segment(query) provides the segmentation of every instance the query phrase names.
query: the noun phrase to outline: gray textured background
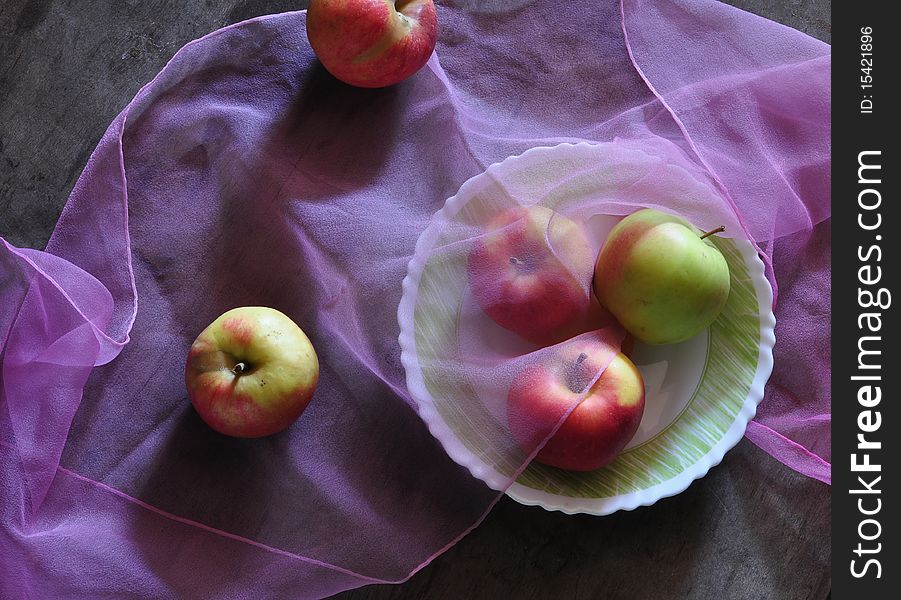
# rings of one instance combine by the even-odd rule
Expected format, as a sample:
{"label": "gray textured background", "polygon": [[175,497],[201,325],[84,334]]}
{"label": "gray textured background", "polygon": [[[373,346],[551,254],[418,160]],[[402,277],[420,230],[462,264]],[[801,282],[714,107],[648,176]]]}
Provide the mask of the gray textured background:
{"label": "gray textured background", "polygon": [[[659,501],[655,506],[601,518],[550,513],[503,499],[479,528],[401,587],[365,587],[339,596],[344,599],[429,598],[439,599],[660,598],[725,599],[823,599],[830,591],[830,491],[827,486],[792,473],[744,439],[710,474],[676,497]],[[288,0],[3,0],[0,4],[0,235],[17,246],[43,247],[75,181],[110,121],[183,44],[222,26],[254,16],[300,8],[306,3]],[[829,0],[732,0],[732,4],[780,22],[829,42],[830,38]]]}

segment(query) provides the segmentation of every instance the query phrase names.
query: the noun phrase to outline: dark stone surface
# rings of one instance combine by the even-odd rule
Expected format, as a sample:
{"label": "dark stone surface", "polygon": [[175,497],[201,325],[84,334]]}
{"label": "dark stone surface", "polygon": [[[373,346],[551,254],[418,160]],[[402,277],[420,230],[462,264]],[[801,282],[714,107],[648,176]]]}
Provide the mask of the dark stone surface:
{"label": "dark stone surface", "polygon": [[[654,598],[737,598],[822,599],[830,591],[830,488],[789,471],[745,440],[729,453],[722,464],[683,493],[649,507],[601,518],[563,515],[502,500],[479,528],[400,587],[367,587],[340,595],[344,599],[429,598],[439,599]],[[181,45],[216,28],[254,16],[298,8],[304,3],[282,0],[4,0],[0,5],[0,234],[17,246],[43,247],[74,183],[108,124],[144,83],[150,80]],[[733,4],[826,40],[830,40],[829,0],[733,0]]]}

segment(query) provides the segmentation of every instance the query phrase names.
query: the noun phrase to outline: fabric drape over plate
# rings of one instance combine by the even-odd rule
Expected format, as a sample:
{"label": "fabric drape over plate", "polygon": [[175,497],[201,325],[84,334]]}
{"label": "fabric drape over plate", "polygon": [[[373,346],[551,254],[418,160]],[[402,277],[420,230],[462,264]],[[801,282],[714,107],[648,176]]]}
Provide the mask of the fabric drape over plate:
{"label": "fabric drape over plate", "polygon": [[[355,90],[337,82],[319,66],[306,41],[304,12],[259,18],[223,29],[185,46],[113,123],[90,159],[44,251],[0,245],[0,595],[123,597],[320,597],[368,583],[403,580],[477,525],[499,496],[450,460],[419,419],[410,401],[399,357],[397,311],[403,279],[419,234],[464,181],[511,155],[564,142],[622,142],[666,147],[705,173],[724,201],[710,210],[742,220],[740,229],[760,246],[778,290],[775,369],[748,436],[770,454],[808,476],[829,482],[829,46],[788,28],[712,2],[626,2],[510,3],[501,12],[488,3],[453,2],[440,6],[441,41],[428,66],[406,82],[384,90]],[[186,349],[200,330],[226,309],[243,305],[272,305],[297,320],[315,343],[323,367],[319,390],[304,416],[285,433],[260,440],[225,439],[203,425],[186,399],[183,376]]]}

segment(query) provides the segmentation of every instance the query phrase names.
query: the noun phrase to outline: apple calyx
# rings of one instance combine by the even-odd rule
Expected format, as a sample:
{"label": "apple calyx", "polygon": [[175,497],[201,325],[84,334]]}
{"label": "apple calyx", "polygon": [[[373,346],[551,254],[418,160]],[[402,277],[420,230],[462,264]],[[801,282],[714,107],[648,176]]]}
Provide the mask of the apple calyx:
{"label": "apple calyx", "polygon": [[515,269],[516,273],[520,275],[528,275],[534,273],[537,268],[534,260],[525,260],[511,256],[509,262]]}
{"label": "apple calyx", "polygon": [[[418,0],[392,0],[391,4],[393,6],[397,20],[406,27],[407,31],[412,30],[419,22],[419,17],[422,7],[419,5],[423,3]],[[403,36],[392,36],[398,39]]]}
{"label": "apple calyx", "polygon": [[704,239],[708,237],[725,231],[725,226],[720,226],[704,233],[700,237],[700,239]]}
{"label": "apple calyx", "polygon": [[582,366],[584,362],[588,357],[588,353],[581,352],[574,363],[566,369],[566,381],[568,389],[576,394],[582,393],[590,382],[590,380],[586,375],[585,370]]}
{"label": "apple calyx", "polygon": [[237,376],[241,376],[240,375],[249,371],[251,367],[244,362],[239,362],[232,368],[232,372]]}
{"label": "apple calyx", "polygon": [[[408,10],[411,6],[409,5],[417,4],[417,0],[394,0],[393,3],[395,11],[397,12],[402,21],[410,21],[414,23],[418,22],[418,16],[419,10]],[[415,9],[419,7],[413,7]],[[407,13],[403,11],[407,10]]]}

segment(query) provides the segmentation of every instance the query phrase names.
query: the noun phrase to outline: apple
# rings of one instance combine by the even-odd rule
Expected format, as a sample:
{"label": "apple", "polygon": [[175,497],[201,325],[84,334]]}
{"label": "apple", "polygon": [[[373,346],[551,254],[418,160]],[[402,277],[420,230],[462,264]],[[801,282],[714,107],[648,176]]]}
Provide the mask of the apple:
{"label": "apple", "polygon": [[545,207],[536,206],[512,208],[502,212],[488,223],[483,234],[476,239],[469,253],[467,267],[470,288],[479,307],[499,325],[536,344],[543,345],[551,344],[596,327],[585,326],[587,322],[596,320],[602,309],[592,305],[589,282],[593,268],[594,257],[582,228],[570,219]]}
{"label": "apple", "polygon": [[726,260],[708,237],[724,229],[722,227],[703,234],[685,219],[651,209],[642,209],[626,217],[613,228],[604,244],[596,264],[593,287],[597,297],[627,331],[641,341],[651,344],[668,344],[683,341],[700,333],[715,320],[727,300],[730,289],[730,275]]}
{"label": "apple", "polygon": [[543,362],[527,366],[514,380],[509,391],[507,408],[509,425],[514,439],[525,452],[532,452],[568,409],[577,404],[559,428],[536,455],[535,460],[546,465],[574,471],[590,471],[606,466],[619,454],[636,433],[644,411],[645,393],[643,380],[636,366],[622,353],[617,352],[599,378],[587,389],[613,350],[597,340],[575,340]]}
{"label": "apple", "polygon": [[372,88],[390,86],[403,80],[415,73],[427,62],[434,49],[438,34],[438,25],[436,11],[432,0],[311,0],[307,13],[307,33],[311,46],[325,68],[337,78],[353,86]]}
{"label": "apple", "polygon": [[308,337],[289,317],[277,310],[265,307],[240,307],[222,314],[200,333],[190,348],[185,371],[185,380],[190,400],[200,416],[211,428],[225,435],[247,438],[266,436],[282,431],[298,418],[310,402],[318,382],[319,364],[316,353]]}

